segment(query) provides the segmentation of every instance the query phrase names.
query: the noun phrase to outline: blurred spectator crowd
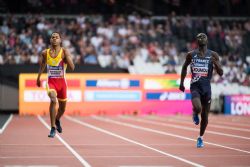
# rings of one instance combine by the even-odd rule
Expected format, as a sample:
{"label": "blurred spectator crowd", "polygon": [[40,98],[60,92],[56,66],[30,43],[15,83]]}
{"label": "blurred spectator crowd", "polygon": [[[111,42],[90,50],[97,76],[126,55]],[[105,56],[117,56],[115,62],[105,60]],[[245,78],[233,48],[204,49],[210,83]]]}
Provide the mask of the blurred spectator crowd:
{"label": "blurred spectator crowd", "polygon": [[106,15],[115,13],[120,14],[128,14],[135,11],[145,14],[156,15],[167,15],[174,11],[179,15],[185,15],[188,13],[194,16],[250,16],[250,1],[246,0],[211,0],[207,1],[201,0],[156,0],[158,1],[150,0],[85,0],[0,0],[0,13],[27,13],[66,14],[78,14],[83,11],[87,14],[92,14],[97,13]]}
{"label": "blurred spectator crowd", "polygon": [[42,50],[49,47],[49,41],[51,33],[55,31],[60,32],[63,40],[62,45],[70,50],[73,57],[73,61],[77,64],[98,64],[105,68],[106,67],[127,69],[134,64],[135,57],[138,57],[145,62],[161,64],[166,73],[174,73],[178,72],[185,58],[185,53],[194,49],[197,47],[195,37],[200,32],[204,32],[208,35],[209,43],[207,47],[219,53],[225,74],[222,78],[215,75],[212,82],[234,83],[249,86],[250,82],[250,20],[232,20],[228,19],[224,20],[193,18],[188,15],[180,17],[177,17],[173,11],[168,17],[157,18],[145,16],[141,16],[137,14],[126,15],[113,15],[109,17],[104,17],[97,15],[86,16],[81,14],[76,17],[49,16],[39,15],[11,16],[0,16],[0,64],[37,64],[39,60],[39,55]]}

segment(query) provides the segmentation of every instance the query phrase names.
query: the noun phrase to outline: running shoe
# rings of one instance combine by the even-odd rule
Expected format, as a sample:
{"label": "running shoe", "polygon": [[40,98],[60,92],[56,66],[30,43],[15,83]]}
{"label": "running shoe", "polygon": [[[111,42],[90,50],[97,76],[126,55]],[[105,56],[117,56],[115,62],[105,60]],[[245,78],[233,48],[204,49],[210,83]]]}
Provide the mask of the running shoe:
{"label": "running shoe", "polygon": [[62,128],[60,124],[60,121],[56,119],[55,123],[56,125],[57,131],[60,133],[62,133]]}
{"label": "running shoe", "polygon": [[198,137],[197,142],[197,148],[201,148],[204,147],[203,140],[201,137]]}
{"label": "running shoe", "polygon": [[197,125],[199,124],[199,118],[198,114],[194,113],[193,112],[193,116],[192,116],[194,124]]}
{"label": "running shoe", "polygon": [[56,131],[55,127],[52,127],[50,131],[50,135],[49,133],[48,137],[53,138],[54,138],[55,134],[56,136]]}

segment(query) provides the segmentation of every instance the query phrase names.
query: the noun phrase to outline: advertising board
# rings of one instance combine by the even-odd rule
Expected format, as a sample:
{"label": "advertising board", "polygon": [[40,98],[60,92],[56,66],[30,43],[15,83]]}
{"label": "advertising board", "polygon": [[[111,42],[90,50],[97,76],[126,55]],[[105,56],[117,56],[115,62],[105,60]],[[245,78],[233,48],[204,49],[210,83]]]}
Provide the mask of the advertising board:
{"label": "advertising board", "polygon": [[[67,74],[66,78],[67,82],[68,90],[67,94],[68,98],[66,114],[78,114],[82,115],[101,114],[108,114],[112,115],[117,114],[159,114],[163,115],[170,114],[192,114],[192,108],[190,100],[191,96],[189,90],[189,86],[186,85],[187,90],[185,94],[178,90],[180,77],[176,74],[156,75],[140,75],[118,74],[94,74]],[[46,74],[41,76],[42,84],[41,88],[36,86],[36,80],[37,74],[20,74],[19,81],[19,113],[22,115],[33,114],[31,115],[44,114],[49,114],[49,99],[45,89],[46,81]],[[187,78],[188,81],[191,78]]]}
{"label": "advertising board", "polygon": [[238,115],[250,115],[250,95],[229,95],[224,97],[224,112],[225,114]]}

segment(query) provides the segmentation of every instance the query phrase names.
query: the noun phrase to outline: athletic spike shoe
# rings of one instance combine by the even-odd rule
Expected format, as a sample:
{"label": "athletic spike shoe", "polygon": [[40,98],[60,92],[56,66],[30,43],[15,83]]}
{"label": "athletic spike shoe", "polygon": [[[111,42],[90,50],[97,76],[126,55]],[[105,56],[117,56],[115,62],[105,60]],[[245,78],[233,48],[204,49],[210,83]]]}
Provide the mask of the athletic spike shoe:
{"label": "athletic spike shoe", "polygon": [[192,116],[194,124],[197,125],[199,125],[199,118],[198,114],[194,113],[193,112],[193,116]]}
{"label": "athletic spike shoe", "polygon": [[56,131],[55,127],[52,127],[50,131],[50,135],[49,133],[48,137],[53,138],[54,138],[55,134],[56,136]]}
{"label": "athletic spike shoe", "polygon": [[55,123],[56,125],[57,131],[60,133],[62,133],[62,128],[60,124],[60,121],[56,119]]}
{"label": "athletic spike shoe", "polygon": [[197,142],[197,148],[201,148],[204,147],[203,140],[201,137],[198,137]]}

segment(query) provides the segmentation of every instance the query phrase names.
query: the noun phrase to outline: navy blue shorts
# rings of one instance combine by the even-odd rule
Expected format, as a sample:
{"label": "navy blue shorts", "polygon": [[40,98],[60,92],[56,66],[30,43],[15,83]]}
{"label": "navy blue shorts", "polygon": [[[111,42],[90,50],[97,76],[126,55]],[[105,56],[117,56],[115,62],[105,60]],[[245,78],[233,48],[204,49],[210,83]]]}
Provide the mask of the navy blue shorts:
{"label": "navy blue shorts", "polygon": [[212,103],[211,102],[211,86],[209,85],[193,84],[192,83],[190,88],[192,99],[197,98],[197,97],[200,98],[202,106],[203,105]]}

